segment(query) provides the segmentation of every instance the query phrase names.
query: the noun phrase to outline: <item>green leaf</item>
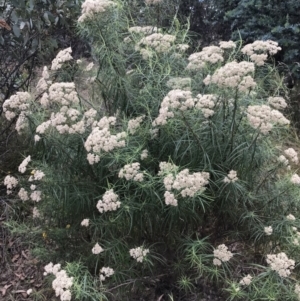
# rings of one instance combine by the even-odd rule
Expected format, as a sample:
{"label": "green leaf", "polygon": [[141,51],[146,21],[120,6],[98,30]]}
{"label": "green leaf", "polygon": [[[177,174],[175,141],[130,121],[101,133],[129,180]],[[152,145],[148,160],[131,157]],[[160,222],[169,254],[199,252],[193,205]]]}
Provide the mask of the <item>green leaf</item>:
{"label": "green leaf", "polygon": [[14,35],[17,37],[20,37],[20,28],[16,25],[14,25],[13,28]]}

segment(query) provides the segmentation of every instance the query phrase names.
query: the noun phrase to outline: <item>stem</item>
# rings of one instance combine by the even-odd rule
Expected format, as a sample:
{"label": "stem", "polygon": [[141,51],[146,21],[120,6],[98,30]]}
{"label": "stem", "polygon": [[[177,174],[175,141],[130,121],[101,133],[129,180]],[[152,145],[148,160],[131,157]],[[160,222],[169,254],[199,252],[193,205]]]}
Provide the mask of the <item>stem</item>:
{"label": "stem", "polygon": [[192,128],[185,117],[182,111],[180,111],[182,117],[185,124],[189,129],[194,137],[199,147],[203,152],[204,154],[204,150],[201,144],[201,142],[196,134],[193,130]]}

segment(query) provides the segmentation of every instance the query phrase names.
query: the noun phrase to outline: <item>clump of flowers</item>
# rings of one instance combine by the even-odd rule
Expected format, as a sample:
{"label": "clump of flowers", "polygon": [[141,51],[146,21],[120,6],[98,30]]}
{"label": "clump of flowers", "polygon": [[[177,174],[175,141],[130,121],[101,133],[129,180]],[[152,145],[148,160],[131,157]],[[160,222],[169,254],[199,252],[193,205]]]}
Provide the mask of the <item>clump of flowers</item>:
{"label": "clump of flowers", "polygon": [[284,98],[280,97],[269,97],[268,100],[268,104],[272,106],[273,107],[278,110],[283,109],[285,109],[287,106],[287,104]]}
{"label": "clump of flowers", "polygon": [[113,1],[107,0],[85,0],[82,5],[81,7],[82,9],[82,13],[78,20],[79,23],[87,21],[88,19],[92,19],[93,18],[95,14],[103,13],[107,11],[109,9],[117,5]]}
{"label": "clump of flowers", "polygon": [[134,258],[137,262],[143,262],[144,259],[149,252],[149,249],[145,249],[142,247],[138,247],[136,248],[130,249],[129,254],[130,252],[130,256]]}
{"label": "clump of flowers", "polygon": [[23,201],[25,201],[29,200],[28,192],[23,188],[22,187],[18,193],[19,198]]}
{"label": "clump of flowers", "polygon": [[106,212],[109,211],[114,211],[120,208],[121,203],[122,202],[118,201],[118,195],[113,192],[113,189],[109,189],[111,190],[106,191],[104,195],[103,196],[102,200],[99,200],[96,206],[100,213]]}
{"label": "clump of flowers", "polygon": [[223,244],[221,244],[215,249],[213,253],[215,258],[213,260],[213,264],[219,266],[223,263],[221,262],[226,262],[230,260],[233,256],[233,253],[229,251],[228,252],[228,247]]}
{"label": "clump of flowers", "polygon": [[177,89],[175,90],[171,90],[163,100],[160,107],[159,114],[159,115],[152,123],[153,126],[165,125],[167,122],[168,118],[173,118],[174,116],[174,112],[172,112],[172,108],[173,109],[184,111],[188,109],[189,108],[193,108],[195,104],[195,100],[193,99],[192,94],[190,91],[186,91]]}
{"label": "clump of flowers", "polygon": [[135,133],[140,126],[142,122],[145,117],[144,115],[130,120],[129,119],[128,126],[128,130],[130,133],[131,134],[135,134]]}
{"label": "clump of flowers", "polygon": [[267,236],[269,236],[273,233],[273,229],[272,226],[266,226],[268,227],[264,227],[264,231]]}
{"label": "clump of flowers", "polygon": [[20,165],[19,164],[18,170],[20,173],[24,173],[26,170],[26,168],[28,164],[31,160],[31,156],[30,155],[24,159]]}
{"label": "clump of flowers", "polygon": [[[166,53],[170,51],[172,45],[175,41],[176,37],[172,35],[166,34],[156,33],[154,33],[141,39],[138,43],[135,48],[137,51],[141,51],[144,47],[152,49],[158,53]],[[143,54],[142,51],[141,54]]]}
{"label": "clump of flowers", "polygon": [[237,173],[237,172],[233,170],[232,169],[224,179],[223,182],[226,183],[233,183],[237,181],[238,180]]}
{"label": "clump of flowers", "polygon": [[284,165],[287,166],[289,165],[289,161],[288,160],[284,155],[280,155],[278,158],[278,161]]}
{"label": "clump of flowers", "polygon": [[220,41],[219,44],[220,48],[223,49],[235,49],[236,47],[236,43],[232,41]]}
{"label": "clump of flowers", "polygon": [[157,27],[153,26],[134,26],[132,27],[131,27],[127,30],[131,33],[138,34],[148,35],[150,34],[159,32],[159,29]]}
{"label": "clump of flowers", "polygon": [[252,61],[259,66],[265,65],[264,64],[267,59],[268,55],[268,52],[271,56],[272,55],[276,54],[280,49],[281,51],[281,47],[278,47],[278,43],[274,41],[269,40],[265,41],[260,41],[258,40],[254,42],[249,44],[248,44],[241,49],[241,52],[249,56]]}
{"label": "clump of flowers", "polygon": [[199,70],[203,69],[206,65],[207,63],[214,64],[225,61],[222,55],[224,51],[223,50],[223,49],[217,46],[207,46],[209,47],[204,47],[201,52],[194,53],[189,56],[188,60],[189,62],[186,68],[188,70]]}
{"label": "clump of flowers", "polygon": [[114,270],[112,268],[106,267],[102,267],[100,271],[100,280],[103,281],[108,277],[110,277],[114,274]]}
{"label": "clump of flowers", "polygon": [[7,194],[11,194],[12,193],[12,189],[16,187],[18,185],[18,181],[15,177],[11,176],[10,177],[9,175],[5,177],[4,182],[5,187],[6,185],[7,190]]}
{"label": "clump of flowers", "polygon": [[266,260],[269,265],[270,265],[271,269],[277,272],[279,276],[284,277],[286,277],[290,275],[292,269],[293,270],[295,267],[295,261],[290,259],[288,259],[287,255],[283,252],[276,254],[268,254]]}
{"label": "clump of flowers", "polygon": [[242,278],[239,283],[244,286],[246,286],[250,285],[253,277],[252,276],[248,274],[248,275]]}
{"label": "clump of flowers", "polygon": [[139,182],[143,181],[143,173],[139,172],[140,170],[140,163],[136,162],[137,163],[127,164],[120,170],[118,177],[119,175],[119,178],[124,178],[127,180],[131,180]]}
{"label": "clump of flowers", "polygon": [[285,150],[284,153],[290,158],[293,163],[298,164],[299,161],[297,153],[293,148],[289,148]]}
{"label": "clump of flowers", "polygon": [[253,63],[244,61],[240,62],[233,61],[226,64],[222,67],[216,70],[212,76],[208,75],[203,81],[205,85],[214,84],[221,88],[237,88],[241,92],[246,92],[250,89],[256,87],[256,83],[254,81],[252,76],[251,76],[254,72],[255,68]]}
{"label": "clump of flowers", "polygon": [[149,150],[145,149],[143,150],[142,151],[140,157],[141,160],[143,160],[147,158],[148,156],[148,151]]}
{"label": "clump of flowers", "polygon": [[83,219],[81,223],[81,226],[88,227],[89,225],[89,219]]}
{"label": "clump of flowers", "polygon": [[32,174],[29,178],[28,180],[29,182],[42,180],[43,179],[45,175],[43,171],[39,170],[34,170],[31,172]]}
{"label": "clump of flowers", "polygon": [[276,110],[272,110],[269,106],[265,105],[256,105],[252,106],[248,106],[247,111],[247,117],[248,121],[253,128],[258,129],[259,129],[262,134],[267,134],[273,128],[273,124],[277,123],[278,124],[282,125],[286,125],[290,124],[290,121],[283,116],[283,114]]}
{"label": "clump of flowers", "polygon": [[178,206],[178,200],[176,199],[174,194],[169,192],[170,191],[166,191],[164,194],[165,202],[166,205],[177,206]]}
{"label": "clump of flowers", "polygon": [[[116,121],[115,117],[104,117],[98,122],[93,123],[95,126],[84,144],[85,148],[89,153],[87,157],[90,164],[93,164],[99,162],[101,152],[110,152],[116,148],[125,147],[125,138],[127,137],[126,132],[117,133],[116,135],[111,134],[110,129],[111,125],[115,125]],[[94,154],[90,153],[93,152]]]}
{"label": "clump of flowers", "polygon": [[41,93],[45,92],[48,88],[51,83],[52,85],[52,81],[50,80],[50,76],[48,71],[48,67],[46,66],[44,66],[42,74],[42,76],[38,82],[36,88],[37,93]]}
{"label": "clump of flowers", "polygon": [[36,207],[34,207],[32,212],[33,214],[32,218],[33,216],[34,220],[35,218],[39,218],[41,215],[39,211]]}
{"label": "clump of flowers", "polygon": [[291,178],[291,181],[293,184],[300,185],[300,178],[297,174],[293,174]]}
{"label": "clump of flowers", "polygon": [[92,253],[95,254],[99,254],[104,251],[102,247],[97,243],[96,243],[94,247],[92,249]]}
{"label": "clump of flowers", "polygon": [[37,202],[41,201],[41,193],[43,192],[36,190],[32,192],[30,196],[31,200]]}
{"label": "clump of flowers", "polygon": [[295,221],[296,219],[294,215],[290,214],[286,216],[287,220],[291,221]]}
{"label": "clump of flowers", "polygon": [[20,113],[22,112],[26,112],[29,108],[29,102],[31,98],[31,95],[27,92],[17,92],[17,93],[13,95],[3,103],[3,111],[7,120],[11,120],[15,117]]}
{"label": "clump of flowers", "polygon": [[69,61],[73,59],[73,57],[71,55],[72,51],[71,47],[70,47],[60,51],[59,52],[52,62],[51,69],[52,70],[58,70],[62,67],[63,63]]}
{"label": "clump of flowers", "polygon": [[63,301],[70,301],[71,299],[71,294],[70,289],[73,284],[73,277],[68,277],[68,276],[65,270],[61,270],[61,265],[59,264],[53,265],[52,261],[49,264],[44,267],[45,272],[44,273],[45,276],[49,274],[54,274],[55,278],[52,283],[52,287],[55,291],[56,297],[60,296],[60,300]]}
{"label": "clump of flowers", "polygon": [[203,94],[198,94],[195,99],[195,108],[200,109],[205,118],[207,118],[213,115],[214,115],[215,111],[213,110],[214,106],[215,108],[216,96],[212,94],[207,94],[201,95]]}

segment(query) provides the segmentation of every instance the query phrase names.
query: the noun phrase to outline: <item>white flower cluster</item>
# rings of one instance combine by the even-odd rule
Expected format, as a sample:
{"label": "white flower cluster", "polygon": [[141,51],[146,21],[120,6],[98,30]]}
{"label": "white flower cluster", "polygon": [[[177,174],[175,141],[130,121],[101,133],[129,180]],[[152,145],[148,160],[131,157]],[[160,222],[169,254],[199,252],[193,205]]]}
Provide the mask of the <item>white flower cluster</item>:
{"label": "white flower cluster", "polygon": [[284,98],[280,97],[269,97],[268,100],[268,104],[278,110],[283,109],[285,109],[287,106],[287,104]]}
{"label": "white flower cluster", "polygon": [[89,225],[89,219],[83,219],[81,223],[81,226],[88,227]]}
{"label": "white flower cluster", "polygon": [[31,172],[32,174],[29,178],[28,180],[29,182],[42,180],[43,179],[45,175],[43,171],[39,170],[34,170]]}
{"label": "white flower cluster", "polygon": [[28,121],[26,116],[26,112],[25,111],[21,111],[21,113],[20,113],[18,118],[16,122],[15,129],[17,130],[18,134],[21,134],[22,130],[28,127]]}
{"label": "white flower cluster", "polygon": [[92,249],[92,253],[97,255],[98,254],[99,254],[105,250],[97,243],[96,243],[94,247]]}
{"label": "white flower cluster", "polygon": [[277,53],[282,48],[278,47],[278,43],[270,40],[264,41],[259,41],[259,40],[249,44],[248,44],[241,49],[241,52],[249,56],[252,61],[259,66],[261,66],[265,64],[263,63],[267,60],[268,54],[273,55]]}
{"label": "white flower cluster", "polygon": [[31,160],[31,156],[30,155],[24,159],[20,165],[19,164],[18,170],[20,173],[24,173],[26,170],[26,168],[28,164]]}
{"label": "white flower cluster", "polygon": [[[204,185],[208,185],[209,173],[203,172],[197,172],[190,174],[188,169],[185,169],[180,172],[175,175],[175,177],[172,173],[168,173],[164,178],[164,184],[166,191],[164,195],[166,205],[178,206],[178,202],[174,195],[171,191],[173,189],[179,191],[182,197],[194,197],[198,193],[202,193],[205,189]],[[160,175],[166,172],[161,170],[158,174]],[[172,168],[168,168],[175,170],[176,166]],[[161,162],[164,163],[166,162]],[[171,163],[166,163],[169,164]]]}
{"label": "white flower cluster", "polygon": [[270,265],[271,269],[272,270],[276,271],[281,277],[286,277],[290,275],[292,269],[293,270],[295,266],[295,261],[290,259],[288,259],[287,255],[283,252],[280,253],[276,254],[268,254],[266,260],[269,265]]}
{"label": "white flower cluster", "polygon": [[94,17],[95,14],[103,13],[107,11],[109,9],[117,5],[113,1],[107,0],[85,0],[81,7],[82,9],[82,13],[78,20],[79,23],[83,22]]}
{"label": "white flower cluster", "polygon": [[190,55],[188,59],[189,62],[186,68],[188,70],[199,70],[203,69],[206,65],[207,63],[214,64],[225,61],[222,55],[224,51],[220,47],[216,46],[207,46],[209,47],[204,47],[201,52],[197,52]]}
{"label": "white flower cluster", "polygon": [[137,262],[143,262],[144,259],[149,252],[149,249],[145,249],[142,247],[138,247],[136,248],[130,249],[129,254],[130,252],[130,256],[134,258]]}
{"label": "white flower cluster", "polygon": [[86,66],[85,71],[89,71],[92,70],[93,66],[94,68],[94,63],[92,62],[90,63]]}
{"label": "white flower cluster", "polygon": [[72,50],[70,46],[69,48],[67,48],[58,52],[57,56],[53,59],[51,67],[51,70],[58,70],[62,67],[63,63],[69,61],[73,59],[72,55],[71,57]]}
{"label": "white flower cluster", "polygon": [[172,172],[176,172],[178,170],[178,166],[176,166],[176,165],[172,163],[166,162],[165,163],[164,161],[159,163],[159,167],[160,171],[159,170],[158,175],[170,174],[168,173]]}
{"label": "white flower cluster", "polygon": [[96,206],[100,213],[106,212],[109,211],[114,211],[120,208],[121,203],[122,202],[118,201],[118,195],[113,192],[113,189],[109,189],[111,190],[106,191],[104,195],[103,196],[102,200],[99,200]]}
{"label": "white flower cluster", "polygon": [[289,161],[288,160],[284,155],[280,155],[277,160],[279,160],[277,161],[281,163],[285,166],[289,166]]}
{"label": "white flower cluster", "polygon": [[34,207],[32,212],[33,214],[33,218],[39,218],[41,215],[39,211],[36,207]]}
{"label": "white flower cluster", "polygon": [[77,95],[75,84],[74,82],[58,82],[60,83],[55,83],[50,86],[49,89],[49,101],[59,104],[59,105],[68,106],[72,104],[78,104],[79,102],[78,93]]}
{"label": "white flower cluster", "polygon": [[205,118],[209,118],[210,116],[214,115],[215,111],[213,110],[214,106],[215,108],[216,96],[212,94],[207,94],[201,95],[203,94],[199,94],[196,96],[195,103],[195,108],[200,109],[202,113]]}
{"label": "white flower cluster", "polygon": [[220,41],[219,44],[220,48],[225,49],[235,49],[236,47],[236,43],[232,41]]}
{"label": "white flower cluster", "polygon": [[186,91],[177,89],[173,90],[171,90],[163,100],[160,107],[159,114],[159,115],[152,123],[153,126],[165,125],[167,123],[167,119],[170,118],[174,118],[174,113],[170,110],[172,109],[176,109],[184,111],[185,110],[189,108],[193,108],[195,104],[195,102],[190,91]]}
{"label": "white flower cluster", "polygon": [[241,92],[246,92],[250,89],[255,87],[256,83],[254,82],[253,77],[248,74],[253,74],[255,69],[253,63],[243,61],[238,63],[235,61],[233,61],[216,70],[212,76],[208,75],[203,81],[205,85],[214,84],[221,88],[237,88]]}
{"label": "white flower cluster", "polygon": [[26,112],[29,108],[29,102],[31,98],[31,95],[27,92],[17,92],[17,93],[13,95],[8,99],[4,101],[3,106],[3,111],[7,120],[11,120],[15,117],[20,113],[22,112]]}
{"label": "white flower cluster", "polygon": [[[168,34],[154,33],[141,39],[135,47],[136,51],[140,51],[140,52],[145,60],[145,58],[142,50],[144,50],[148,51],[147,47],[148,48],[152,49],[159,53],[166,53],[170,51],[171,47],[177,37]],[[152,55],[150,54],[144,53],[150,56]],[[146,47],[146,49],[143,48]]]}
{"label": "white flower cluster", "polygon": [[233,183],[237,181],[238,180],[237,173],[237,172],[233,170],[232,169],[224,179],[223,182],[226,183]]}
{"label": "white flower cluster", "polygon": [[41,194],[42,192],[37,190],[35,191],[33,191],[30,196],[31,200],[37,202],[41,201]]}
{"label": "white flower cluster", "polygon": [[147,158],[148,156],[148,151],[149,150],[145,149],[143,150],[142,151],[140,157],[141,160],[143,160]]}
{"label": "white flower cluster", "polygon": [[174,194],[169,192],[170,191],[166,191],[164,194],[165,202],[166,205],[177,206],[178,206],[178,200],[176,199]]}
{"label": "white flower cluster", "polygon": [[135,133],[140,126],[140,125],[145,117],[145,115],[142,115],[142,116],[129,120],[128,125],[128,130],[130,133],[131,134],[135,134]]}
{"label": "white flower cluster", "polygon": [[48,71],[48,67],[46,66],[44,66],[42,74],[42,76],[38,82],[36,88],[36,90],[38,94],[45,92],[52,83],[51,79],[50,81],[50,76]]}
{"label": "white flower cluster", "polygon": [[298,164],[299,161],[297,153],[293,148],[289,148],[284,151],[284,152],[287,156],[288,157],[290,158],[293,163]]}
{"label": "white flower cluster", "polygon": [[28,192],[23,188],[21,188],[18,193],[19,198],[23,201],[25,201],[29,200]]}
{"label": "white flower cluster", "polygon": [[268,227],[264,227],[264,231],[267,236],[269,236],[273,233],[273,229],[272,226],[266,226]]}
{"label": "white flower cluster", "polygon": [[300,179],[299,175],[295,174],[293,174],[291,178],[291,182],[296,185],[300,185]]}
{"label": "white flower cluster", "polygon": [[43,268],[45,269],[44,275],[52,274],[56,277],[55,278],[52,283],[52,287],[55,291],[56,297],[60,296],[60,300],[63,301],[70,301],[71,299],[71,294],[70,289],[73,284],[73,277],[68,277],[68,276],[65,270],[61,270],[61,265],[59,264],[53,265],[53,263],[51,262]]}
{"label": "white flower cluster", "polygon": [[89,153],[86,157],[91,165],[100,161],[101,151],[105,152],[109,152],[117,148],[125,147],[125,139],[127,136],[126,132],[117,133],[116,135],[112,135],[110,131],[110,126],[115,125],[116,121],[116,117],[103,117],[99,122],[92,125],[95,126],[84,144],[85,148]]}
{"label": "white flower cluster", "polygon": [[250,285],[253,277],[252,276],[248,274],[248,275],[242,278],[239,283],[244,286],[244,285],[246,286]]}
{"label": "white flower cluster", "polygon": [[189,45],[187,44],[177,44],[176,46],[176,50],[178,50],[180,52],[185,52],[189,47]]}
{"label": "white flower cluster", "polygon": [[114,270],[112,268],[106,267],[102,267],[102,269],[100,271],[100,280],[103,281],[108,277],[110,277],[114,274]]}
{"label": "white flower cluster", "polygon": [[229,251],[228,252],[228,247],[223,244],[221,244],[215,249],[213,253],[214,253],[214,257],[213,264],[219,266],[223,263],[221,262],[226,262],[230,260],[233,256],[233,253]]}
{"label": "white flower cluster", "polygon": [[296,227],[292,227],[292,228],[295,233],[295,235],[293,240],[293,244],[299,246],[300,244],[300,233]]}
{"label": "white flower cluster", "polygon": [[10,177],[9,175],[5,177],[4,182],[5,187],[6,185],[7,190],[7,194],[11,194],[12,193],[12,189],[16,187],[18,185],[18,181],[15,177],[11,176]]}
{"label": "white flower cluster", "polygon": [[127,180],[131,180],[139,182],[142,182],[143,180],[143,174],[144,173],[140,172],[140,163],[136,162],[131,164],[126,164],[120,171],[118,176],[120,177],[118,178],[124,178]]}
{"label": "white flower cluster", "polygon": [[287,220],[291,221],[295,221],[296,219],[294,215],[290,214],[286,216]]}
{"label": "white flower cluster", "polygon": [[268,134],[271,129],[273,128],[273,124],[286,125],[290,124],[290,121],[284,117],[282,113],[277,110],[272,110],[269,106],[265,105],[256,105],[252,106],[248,106],[247,111],[247,118],[251,126],[256,129],[259,129],[261,133],[266,134]]}
{"label": "white flower cluster", "polygon": [[168,119],[174,117],[175,115],[173,110],[185,111],[189,109],[200,109],[205,118],[212,116],[216,112],[212,111],[215,106],[216,97],[212,94],[199,94],[193,99],[191,91],[188,91],[176,89],[175,90],[171,90],[163,100],[161,104],[158,117],[152,122],[152,126],[166,125]]}
{"label": "white flower cluster", "polygon": [[127,30],[131,33],[138,34],[148,35],[150,34],[159,32],[159,29],[157,27],[153,26],[134,26],[132,27],[131,27]]}

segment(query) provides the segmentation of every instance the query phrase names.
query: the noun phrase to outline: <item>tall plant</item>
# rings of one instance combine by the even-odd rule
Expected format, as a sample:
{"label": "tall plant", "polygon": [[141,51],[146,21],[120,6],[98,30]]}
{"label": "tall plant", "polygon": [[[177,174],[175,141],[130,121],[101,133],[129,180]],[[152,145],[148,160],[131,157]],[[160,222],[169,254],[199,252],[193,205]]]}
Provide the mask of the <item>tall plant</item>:
{"label": "tall plant", "polygon": [[[297,263],[300,259],[298,253],[299,204],[298,200],[300,179],[296,172],[298,161],[297,151],[277,142],[284,140],[288,133],[289,120],[281,113],[287,106],[284,87],[270,59],[279,49],[277,42],[261,41],[242,47],[240,42],[220,42],[219,46],[204,47],[202,51],[186,55],[188,41],[187,28],[174,19],[169,28],[161,29],[153,24],[140,26],[139,21],[132,19],[125,6],[126,1],[98,1],[86,0],[82,6],[82,14],[79,20],[80,31],[91,39],[96,62],[87,66],[78,61],[81,71],[73,82],[55,82],[60,72],[72,59],[71,48],[62,50],[52,64],[50,72],[46,67],[37,88],[41,98],[33,102],[29,93],[19,93],[4,102],[5,116],[9,119],[18,115],[17,130],[25,135],[32,135],[35,145],[35,151],[18,166],[20,174],[4,178],[8,194],[16,193],[27,205],[28,210],[33,207],[33,218],[27,222],[33,226],[32,239],[41,241],[35,253],[57,262],[70,261],[65,269],[51,263],[45,267],[45,272],[54,274],[53,287],[62,300],[70,300],[72,294],[77,300],[95,300],[110,295],[129,285],[137,283],[143,287],[149,287],[152,280],[162,280],[164,274],[172,275],[168,284],[170,296],[176,293],[183,296],[197,291],[197,286],[209,283],[216,286],[220,293],[232,300],[276,300],[282,296],[295,301],[299,292]],[[76,88],[76,84],[85,78],[92,90],[85,98]],[[147,1],[151,15],[161,5],[159,1]],[[52,246],[51,250],[43,248],[43,244]],[[122,295],[130,293],[125,288]]]}

